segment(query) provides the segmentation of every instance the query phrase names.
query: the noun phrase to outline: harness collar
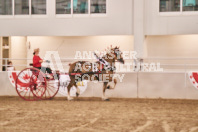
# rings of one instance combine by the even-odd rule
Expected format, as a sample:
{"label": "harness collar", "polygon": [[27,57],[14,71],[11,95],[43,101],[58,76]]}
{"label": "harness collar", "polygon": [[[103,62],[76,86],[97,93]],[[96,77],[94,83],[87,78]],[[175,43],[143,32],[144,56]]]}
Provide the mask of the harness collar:
{"label": "harness collar", "polygon": [[102,71],[103,69],[106,70],[115,71],[116,69],[116,67],[114,66],[112,66],[108,63],[110,62],[108,62],[104,59],[102,57],[98,57],[96,53],[94,52],[95,57],[96,57],[98,62],[103,65],[100,65],[100,69],[98,70]]}

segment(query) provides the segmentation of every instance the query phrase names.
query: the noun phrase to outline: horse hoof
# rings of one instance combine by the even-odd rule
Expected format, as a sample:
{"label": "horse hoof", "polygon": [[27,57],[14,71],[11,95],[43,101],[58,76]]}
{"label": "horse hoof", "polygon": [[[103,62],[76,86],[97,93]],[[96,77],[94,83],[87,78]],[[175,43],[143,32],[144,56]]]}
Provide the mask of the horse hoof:
{"label": "horse hoof", "polygon": [[68,101],[73,101],[73,98],[68,98]]}
{"label": "horse hoof", "polygon": [[110,99],[106,98],[108,99],[103,99],[103,101],[110,101]]}
{"label": "horse hoof", "polygon": [[110,86],[108,84],[107,89],[110,89]]}
{"label": "horse hoof", "polygon": [[76,97],[80,96],[78,95],[80,94],[76,92]]}

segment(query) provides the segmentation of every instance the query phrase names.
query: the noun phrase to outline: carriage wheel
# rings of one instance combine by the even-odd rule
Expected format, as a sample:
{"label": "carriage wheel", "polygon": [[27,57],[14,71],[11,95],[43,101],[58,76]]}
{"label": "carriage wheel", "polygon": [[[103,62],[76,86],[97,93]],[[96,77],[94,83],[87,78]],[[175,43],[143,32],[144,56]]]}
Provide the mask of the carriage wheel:
{"label": "carriage wheel", "polygon": [[29,101],[33,101],[41,99],[41,98],[44,94],[45,93],[47,84],[46,81],[44,74],[37,69],[33,68],[27,68],[23,70],[18,74],[16,81],[16,90],[19,96],[23,99]]}
{"label": "carriage wheel", "polygon": [[51,79],[47,80],[47,86],[46,91],[42,97],[43,100],[51,99],[58,93],[59,89],[59,84],[60,86],[59,79],[49,80]]}

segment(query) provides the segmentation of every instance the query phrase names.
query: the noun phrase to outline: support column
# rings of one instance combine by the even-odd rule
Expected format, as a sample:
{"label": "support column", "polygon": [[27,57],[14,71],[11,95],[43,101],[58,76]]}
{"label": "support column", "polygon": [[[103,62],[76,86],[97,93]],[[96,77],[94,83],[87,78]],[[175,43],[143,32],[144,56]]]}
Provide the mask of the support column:
{"label": "support column", "polygon": [[144,16],[144,8],[145,3],[144,1],[146,0],[134,0],[133,7],[134,11],[133,9],[134,18],[133,16],[134,24],[133,23],[134,31],[134,50],[137,51],[137,58],[143,58],[147,56],[146,39],[145,32],[144,21],[145,23]]}
{"label": "support column", "polygon": [[[0,58],[2,58],[2,37],[0,35]],[[1,67],[2,63],[2,60],[0,60],[0,71],[2,71],[2,65]]]}

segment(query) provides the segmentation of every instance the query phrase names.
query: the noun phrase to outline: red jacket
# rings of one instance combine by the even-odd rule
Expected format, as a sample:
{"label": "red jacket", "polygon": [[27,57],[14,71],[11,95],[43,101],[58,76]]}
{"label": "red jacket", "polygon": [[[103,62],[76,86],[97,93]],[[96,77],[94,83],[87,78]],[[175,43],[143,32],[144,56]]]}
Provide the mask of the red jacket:
{"label": "red jacket", "polygon": [[43,60],[38,56],[34,55],[33,60],[33,67],[41,67],[41,63],[38,61]]}

